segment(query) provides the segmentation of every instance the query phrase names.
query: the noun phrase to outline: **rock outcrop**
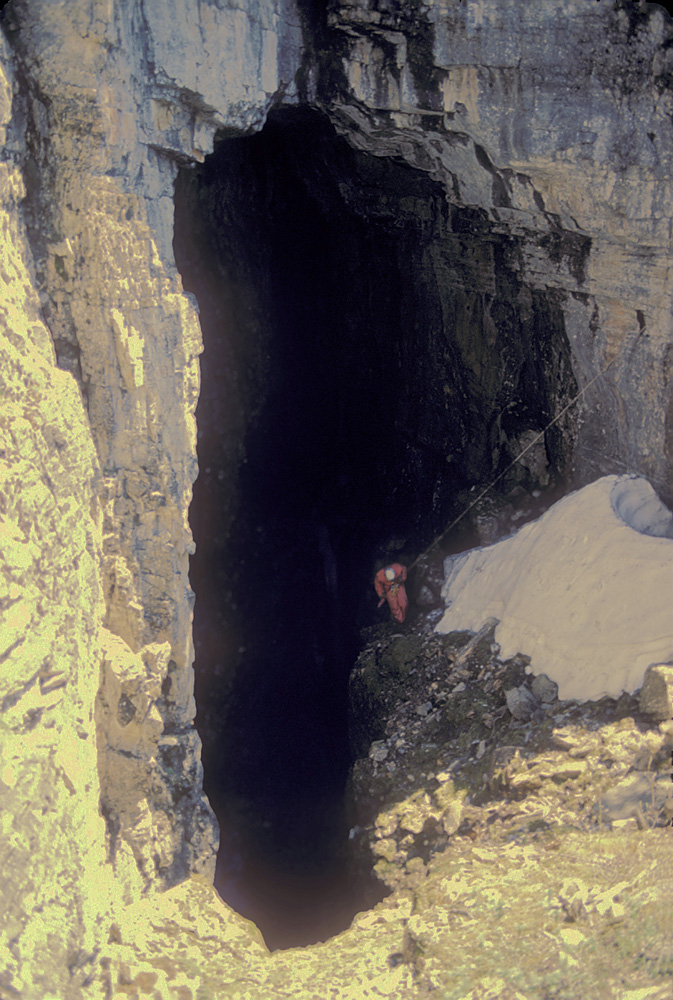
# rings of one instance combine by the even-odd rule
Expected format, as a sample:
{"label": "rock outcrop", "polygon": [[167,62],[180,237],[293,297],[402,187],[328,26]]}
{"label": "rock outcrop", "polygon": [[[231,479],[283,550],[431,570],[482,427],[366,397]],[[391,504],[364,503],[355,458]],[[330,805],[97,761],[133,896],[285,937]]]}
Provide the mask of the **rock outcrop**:
{"label": "rock outcrop", "polygon": [[[127,2],[120,0],[12,0],[3,12],[0,40],[0,332],[1,372],[0,624],[3,889],[0,994],[30,1000],[116,994],[193,998],[205,981],[189,953],[173,981],[167,958],[161,984],[156,969],[125,970],[123,951],[105,951],[111,920],[123,905],[197,875],[212,876],[217,834],[202,788],[192,677],[189,501],[196,472],[196,426],[201,336],[194,300],[184,294],[172,251],[175,174],[210,154],[214,138],[258,130],[273,106],[307,104],[322,111],[351,145],[376,157],[402,160],[437,184],[464,231],[458,234],[487,338],[497,336],[491,262],[482,272],[479,254],[497,246],[517,279],[518,310],[530,318],[537,293],[554,297],[554,335],[568,346],[572,378],[556,380],[557,351],[545,370],[553,384],[548,419],[562,415],[572,380],[587,393],[563,426],[572,444],[566,465],[582,482],[625,469],[643,474],[670,500],[671,442],[671,25],[661,7],[627,2],[472,0],[454,4],[369,0],[316,5],[290,0]],[[330,946],[343,966],[341,994],[418,995],[426,986],[417,957],[421,948],[434,955],[407,896],[357,921],[352,933]],[[298,996],[336,981],[332,973],[315,978],[324,951],[296,959],[277,957],[248,995]],[[464,285],[439,256],[426,262],[438,287]],[[482,392],[482,360],[462,337],[462,360]],[[121,929],[109,945],[128,950],[130,930]],[[496,454],[515,446],[492,427]],[[207,988],[226,997],[226,974]],[[543,429],[522,423],[517,441]],[[480,253],[470,257],[473,236],[479,236]],[[154,950],[150,933],[137,940]],[[427,979],[444,987],[441,973]]]}
{"label": "rock outcrop", "polygon": [[[543,999],[553,989],[574,998],[593,994],[616,999],[641,995],[664,1000],[670,990],[670,918],[668,910],[673,849],[665,823],[673,813],[673,790],[666,769],[673,744],[673,721],[662,725],[640,713],[635,697],[581,705],[557,700],[550,684],[540,691],[535,720],[517,718],[508,710],[507,684],[520,682],[536,702],[522,659],[503,663],[493,639],[493,623],[476,634],[437,635],[422,618],[414,626],[389,624],[372,628],[352,677],[353,712],[361,733],[379,736],[358,757],[352,779],[354,849],[390,889],[390,895],[369,910],[356,915],[349,929],[319,946],[267,953],[250,925],[234,921],[203,879],[192,878],[165,893],[160,910],[152,899],[128,907],[124,924],[115,928],[104,954],[118,977],[108,976],[109,988],[126,994],[192,997],[197,987],[215,997],[294,997],[331,995],[340,1000],[382,996],[402,1000],[439,994],[472,1000],[516,1000],[517,995]],[[380,697],[378,716],[369,712],[375,666]]]}

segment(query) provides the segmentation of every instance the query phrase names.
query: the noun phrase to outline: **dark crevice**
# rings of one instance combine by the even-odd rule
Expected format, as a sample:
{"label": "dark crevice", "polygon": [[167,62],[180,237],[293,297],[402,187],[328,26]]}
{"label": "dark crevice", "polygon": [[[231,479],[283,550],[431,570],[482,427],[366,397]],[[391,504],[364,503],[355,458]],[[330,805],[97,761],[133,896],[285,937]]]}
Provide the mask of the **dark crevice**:
{"label": "dark crevice", "polygon": [[349,91],[343,58],[346,54],[346,41],[342,33],[330,28],[328,24],[328,10],[330,0],[297,0],[297,7],[301,22],[303,43],[303,55],[301,65],[296,75],[297,90],[300,101],[305,102],[313,97],[311,91],[315,86],[315,98],[319,101],[329,104]]}
{"label": "dark crevice", "polygon": [[[260,134],[224,140],[200,168],[181,171],[176,188],[175,254],[186,288],[198,298],[205,346],[197,421],[200,471],[190,515],[197,546],[190,575],[195,593],[195,687],[207,793],[219,819],[222,837],[216,883],[224,898],[258,923],[272,948],[308,943],[339,931],[382,890],[348,878],[348,815],[343,795],[349,766],[346,690],[362,627],[386,616],[377,610],[372,581],[376,560],[395,553],[410,561],[455,515],[467,489],[487,482],[510,464],[524,435],[542,430],[574,392],[560,293],[529,289],[521,281],[521,244],[493,230],[486,212],[449,205],[441,187],[403,163],[358,152],[336,135],[326,116],[304,108],[274,111]],[[505,491],[561,482],[572,462],[573,430],[568,421],[546,433],[540,468],[515,466],[500,483]]]}

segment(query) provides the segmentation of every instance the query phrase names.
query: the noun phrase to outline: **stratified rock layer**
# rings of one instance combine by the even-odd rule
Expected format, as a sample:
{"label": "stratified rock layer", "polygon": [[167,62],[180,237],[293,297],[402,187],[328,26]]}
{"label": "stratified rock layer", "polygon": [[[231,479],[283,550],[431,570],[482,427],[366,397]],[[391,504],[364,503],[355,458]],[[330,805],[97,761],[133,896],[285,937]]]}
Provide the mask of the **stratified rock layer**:
{"label": "stratified rock layer", "polygon": [[581,389],[597,377],[584,398],[577,461],[584,482],[599,472],[642,471],[670,501],[671,404],[669,382],[671,330],[669,270],[671,146],[667,121],[671,110],[669,36],[672,28],[662,8],[651,4],[644,12],[629,4],[556,3],[525,5],[515,0],[488,0],[484,3],[428,4],[423,10],[404,4],[334,3],[329,17],[332,33],[342,39],[347,81],[342,100],[332,98],[329,110],[350,141],[379,155],[399,155],[445,185],[448,199],[481,207],[496,229],[522,236],[527,244],[520,264],[526,285],[557,288],[564,294],[565,325],[573,350],[573,365]]}

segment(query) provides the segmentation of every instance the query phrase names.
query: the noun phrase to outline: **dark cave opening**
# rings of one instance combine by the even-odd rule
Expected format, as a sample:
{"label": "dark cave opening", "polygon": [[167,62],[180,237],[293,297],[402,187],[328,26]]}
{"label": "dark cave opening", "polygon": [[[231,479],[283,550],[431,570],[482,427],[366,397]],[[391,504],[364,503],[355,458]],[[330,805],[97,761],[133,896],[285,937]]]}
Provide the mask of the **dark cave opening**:
{"label": "dark cave opening", "polygon": [[[495,231],[484,212],[450,204],[442,187],[403,162],[362,153],[337,136],[324,114],[297,108],[274,111],[259,134],[224,138],[201,166],[181,171],[176,185],[175,252],[184,285],[198,299],[204,342],[201,395],[197,411],[199,472],[190,514],[196,545],[190,575],[196,598],[194,619],[196,720],[203,744],[204,784],[222,830],[215,885],[225,900],[257,923],[272,949],[320,941],[346,927],[354,914],[384,894],[349,879],[347,810],[344,793],[349,768],[346,688],[362,626],[386,617],[377,611],[372,582],[376,558],[413,558],[454,515],[465,491],[492,478],[510,462],[524,434],[543,429],[575,390],[558,292],[527,288],[522,282],[518,239]],[[573,457],[570,427],[557,426],[545,437],[546,476],[561,482]],[[538,485],[529,469],[519,468],[508,481],[527,489]]]}

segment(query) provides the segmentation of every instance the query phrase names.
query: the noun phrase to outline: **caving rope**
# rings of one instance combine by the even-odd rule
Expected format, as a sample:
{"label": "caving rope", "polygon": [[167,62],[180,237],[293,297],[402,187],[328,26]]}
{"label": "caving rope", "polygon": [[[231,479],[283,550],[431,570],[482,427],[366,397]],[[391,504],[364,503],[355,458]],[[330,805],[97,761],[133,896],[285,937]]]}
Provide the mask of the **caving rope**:
{"label": "caving rope", "polygon": [[409,572],[430,552],[439,544],[442,540],[462,519],[492,488],[533,446],[543,439],[548,430],[578,401],[597,380],[605,374],[616,359],[616,355],[602,370],[597,373],[577,395],[564,406],[561,410],[546,426],[466,508],[453,520],[449,526],[440,533],[426,549],[421,552],[407,568]]}

